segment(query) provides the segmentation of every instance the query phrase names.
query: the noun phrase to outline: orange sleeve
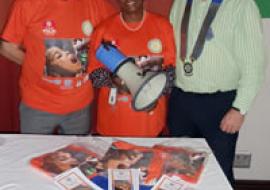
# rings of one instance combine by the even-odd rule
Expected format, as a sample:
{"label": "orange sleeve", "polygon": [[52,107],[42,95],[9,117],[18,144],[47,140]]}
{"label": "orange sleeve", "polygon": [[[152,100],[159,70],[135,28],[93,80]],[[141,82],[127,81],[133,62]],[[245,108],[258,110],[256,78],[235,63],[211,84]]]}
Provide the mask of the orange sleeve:
{"label": "orange sleeve", "polygon": [[32,18],[34,10],[35,10],[34,3],[33,5],[30,1],[22,0],[16,0],[13,4],[9,18],[4,30],[1,36],[1,38],[7,41],[18,44],[22,44],[24,39],[27,28]]}
{"label": "orange sleeve", "polygon": [[117,9],[112,6],[107,0],[90,0],[92,1],[87,0],[89,3],[91,14],[93,14],[92,19],[94,19],[93,22],[95,29],[91,36],[90,47],[89,55],[89,59],[88,72],[90,73],[97,69],[105,66],[99,62],[96,58],[96,51],[98,48],[102,40],[103,36],[103,31],[101,27],[97,27],[97,25],[101,26],[101,22],[105,20],[112,15],[117,12]]}
{"label": "orange sleeve", "polygon": [[174,34],[172,25],[168,22],[165,22],[163,27],[164,31],[163,33],[165,37],[164,39],[165,39],[164,55],[164,66],[172,65],[175,66],[176,64],[176,49],[175,45]]}
{"label": "orange sleeve", "polygon": [[89,64],[88,69],[89,73],[90,73],[97,69],[101,67],[104,67],[104,65],[97,60],[96,56],[96,52],[101,42],[103,37],[103,33],[101,29],[102,28],[97,28],[93,33],[91,37],[90,47],[89,56]]}
{"label": "orange sleeve", "polygon": [[90,10],[91,11],[90,14],[93,14],[92,19],[94,26],[96,26],[102,21],[106,19],[111,16],[118,11],[115,7],[114,7],[106,0],[86,0],[89,2]]}
{"label": "orange sleeve", "polygon": [[118,12],[119,12],[119,10],[106,0],[101,0],[103,1],[98,0],[104,4],[101,5],[105,8],[102,8],[103,12],[103,14],[100,10],[100,12],[103,16],[102,17],[103,20],[106,19],[111,16]]}

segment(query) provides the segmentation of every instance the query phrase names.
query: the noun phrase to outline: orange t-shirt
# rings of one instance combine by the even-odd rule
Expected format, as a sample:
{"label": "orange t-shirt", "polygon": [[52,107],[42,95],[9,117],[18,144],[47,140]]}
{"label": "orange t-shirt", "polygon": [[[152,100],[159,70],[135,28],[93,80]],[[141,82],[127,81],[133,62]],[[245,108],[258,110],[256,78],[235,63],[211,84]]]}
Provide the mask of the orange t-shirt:
{"label": "orange t-shirt", "polygon": [[[100,67],[105,67],[95,58],[95,52],[102,40],[111,41],[117,46],[119,50],[127,56],[135,57],[136,60],[147,59],[156,56],[161,56],[164,60],[164,65],[175,65],[175,47],[172,27],[166,19],[158,15],[146,12],[144,16],[144,21],[140,23],[129,25],[123,21],[119,15],[112,17],[101,23],[93,34],[92,43],[92,48],[90,52],[90,70],[92,71]],[[97,132],[103,135],[112,136],[136,136],[153,137],[158,135],[166,125],[166,111],[167,113],[166,97],[162,96],[159,100],[155,109],[149,112],[138,112],[133,110],[131,106],[131,96],[128,94],[118,94],[116,104],[111,106],[108,102],[110,89],[105,87],[100,89],[98,100],[97,128]]]}
{"label": "orange t-shirt", "polygon": [[81,109],[91,102],[93,98],[93,90],[87,74],[89,40],[93,29],[98,23],[112,13],[113,9],[108,6],[105,1],[97,0],[15,0],[9,20],[1,37],[5,40],[14,43],[22,45],[26,52],[21,74],[20,82],[22,101],[29,106],[33,108],[52,113],[61,114],[66,114]]}

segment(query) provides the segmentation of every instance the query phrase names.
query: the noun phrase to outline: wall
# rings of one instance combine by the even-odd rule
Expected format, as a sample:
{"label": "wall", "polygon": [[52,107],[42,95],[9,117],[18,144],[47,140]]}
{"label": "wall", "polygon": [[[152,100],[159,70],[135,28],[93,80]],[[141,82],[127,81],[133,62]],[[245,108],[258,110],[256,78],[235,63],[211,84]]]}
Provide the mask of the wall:
{"label": "wall", "polygon": [[[154,12],[160,14],[164,16],[168,16],[169,14],[170,8],[173,1],[174,0],[145,0],[145,5],[146,9],[152,11],[150,12]],[[117,4],[117,0],[108,0],[114,7],[118,7]]]}
{"label": "wall", "polygon": [[[241,130],[237,148],[237,152],[249,152],[252,154],[251,165],[251,169],[235,169],[235,172],[237,179],[270,180],[270,166],[269,162],[270,158],[270,114],[269,116],[270,110],[270,65],[269,67],[270,59],[270,19],[263,19],[263,23],[265,40],[265,48],[268,65],[266,72],[266,78],[263,86],[255,101],[253,106],[248,114],[242,130]],[[268,9],[270,13],[270,5]]]}
{"label": "wall", "polygon": [[9,11],[9,8],[13,1],[14,0],[0,0],[0,14],[1,12],[0,17],[0,31],[2,31],[3,26],[5,22],[7,15]]}
{"label": "wall", "polygon": [[[18,89],[18,85],[19,67],[6,59],[0,56],[0,87],[1,91],[0,96],[0,131],[3,132],[18,132],[19,130],[18,111],[17,107],[18,107],[19,96]],[[9,11],[9,7],[10,7],[13,1],[14,0],[0,0],[0,34],[4,25]]]}

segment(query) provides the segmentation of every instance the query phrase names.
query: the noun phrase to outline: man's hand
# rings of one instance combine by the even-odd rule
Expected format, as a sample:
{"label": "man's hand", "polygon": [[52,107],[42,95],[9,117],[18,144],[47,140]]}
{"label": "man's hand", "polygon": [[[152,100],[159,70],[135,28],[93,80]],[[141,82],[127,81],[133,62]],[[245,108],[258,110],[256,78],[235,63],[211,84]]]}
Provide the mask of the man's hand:
{"label": "man's hand", "polygon": [[243,115],[238,111],[234,109],[230,109],[225,115],[222,120],[221,123],[220,127],[222,131],[228,133],[233,134],[238,132],[243,124],[245,115]]}

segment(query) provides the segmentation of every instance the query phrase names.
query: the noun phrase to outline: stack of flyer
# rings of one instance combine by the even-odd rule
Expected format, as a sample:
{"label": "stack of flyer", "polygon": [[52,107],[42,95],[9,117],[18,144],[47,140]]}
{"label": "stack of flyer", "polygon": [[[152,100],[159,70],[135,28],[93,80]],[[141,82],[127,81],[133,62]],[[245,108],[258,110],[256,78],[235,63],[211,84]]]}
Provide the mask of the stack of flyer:
{"label": "stack of flyer", "polygon": [[[136,190],[137,184],[141,185],[154,186],[153,188],[160,189],[155,186],[162,180],[166,179],[165,182],[170,181],[172,176],[176,177],[189,184],[197,184],[204,169],[208,157],[208,153],[204,151],[199,151],[186,147],[178,147],[159,144],[149,147],[143,146],[139,146],[123,141],[115,141],[112,143],[102,142],[101,148],[97,148],[99,142],[89,143],[75,143],[35,157],[31,161],[31,165],[50,176],[57,176],[56,180],[62,179],[60,184],[63,184],[63,175],[66,176],[70,176],[70,172],[68,175],[63,172],[77,171],[74,173],[81,173],[65,179],[70,179],[65,181],[66,184],[82,174],[85,178],[79,176],[79,180],[86,179],[92,180],[98,177],[103,177],[108,179],[109,187],[112,187],[116,184],[122,184],[122,186],[130,184],[133,190]],[[92,187],[89,189],[98,189],[98,186],[92,185],[91,181],[86,184],[87,185]],[[75,188],[75,190],[82,190],[83,188],[79,186],[81,188]],[[65,188],[67,189],[74,190],[74,188]],[[164,181],[161,186],[163,188]],[[122,188],[114,188],[118,190]],[[78,168],[74,170],[70,169]]]}

